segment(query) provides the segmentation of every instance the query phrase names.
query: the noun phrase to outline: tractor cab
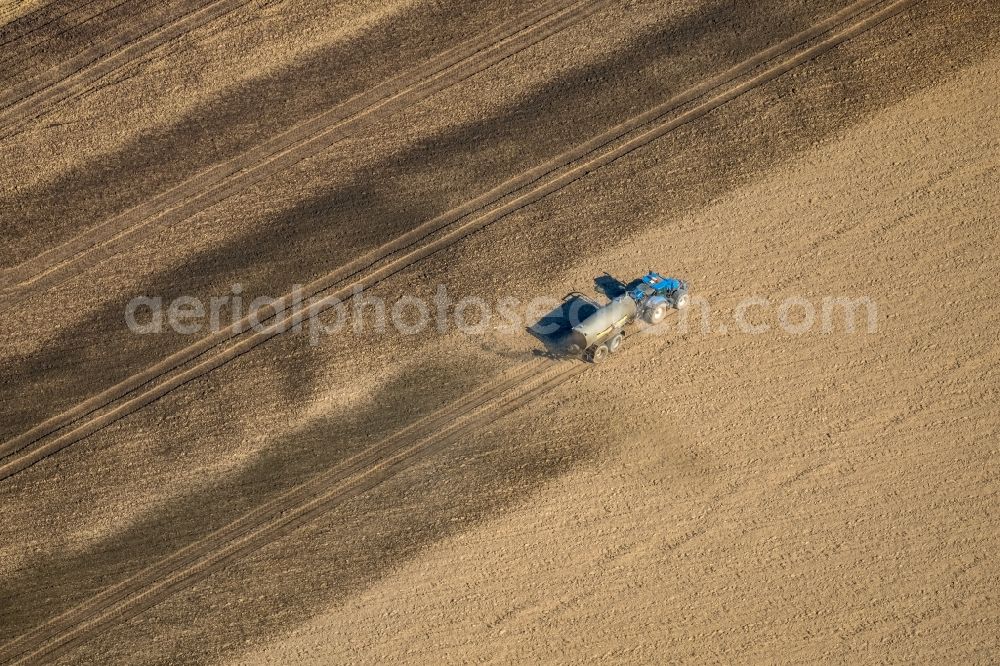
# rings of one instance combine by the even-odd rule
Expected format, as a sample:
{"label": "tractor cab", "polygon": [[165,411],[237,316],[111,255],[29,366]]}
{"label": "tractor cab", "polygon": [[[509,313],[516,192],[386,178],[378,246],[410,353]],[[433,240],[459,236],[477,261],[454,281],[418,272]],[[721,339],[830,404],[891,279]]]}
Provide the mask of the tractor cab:
{"label": "tractor cab", "polygon": [[687,285],[683,281],[673,278],[666,278],[656,272],[650,271],[638,283],[629,294],[637,303],[642,304],[654,297],[667,297],[673,305],[682,301],[686,304]]}

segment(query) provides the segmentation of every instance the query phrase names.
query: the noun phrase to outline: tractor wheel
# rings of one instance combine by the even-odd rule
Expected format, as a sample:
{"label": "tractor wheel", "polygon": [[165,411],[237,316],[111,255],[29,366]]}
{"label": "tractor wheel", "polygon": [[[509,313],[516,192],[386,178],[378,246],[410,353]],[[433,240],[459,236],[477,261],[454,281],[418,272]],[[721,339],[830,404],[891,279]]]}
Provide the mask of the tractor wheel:
{"label": "tractor wheel", "polygon": [[621,346],[624,341],[625,336],[623,332],[620,332],[612,338],[607,344],[608,352],[613,353],[617,351]]}
{"label": "tractor wheel", "polygon": [[602,344],[592,350],[590,355],[592,363],[600,363],[606,359],[610,353],[608,347]]}
{"label": "tractor wheel", "polygon": [[663,302],[656,304],[654,308],[646,313],[646,321],[651,324],[656,325],[663,321],[667,314],[668,309],[667,304]]}
{"label": "tractor wheel", "polygon": [[690,300],[689,295],[685,293],[680,296],[677,300],[674,307],[679,310],[684,309],[689,305]]}

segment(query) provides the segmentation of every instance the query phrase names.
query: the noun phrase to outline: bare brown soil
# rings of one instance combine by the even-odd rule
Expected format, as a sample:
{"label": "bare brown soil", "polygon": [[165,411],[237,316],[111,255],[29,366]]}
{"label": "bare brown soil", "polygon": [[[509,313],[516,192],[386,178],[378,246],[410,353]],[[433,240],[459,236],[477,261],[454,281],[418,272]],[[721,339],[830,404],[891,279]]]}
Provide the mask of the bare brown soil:
{"label": "bare brown soil", "polygon": [[[881,661],[990,662],[996,655],[997,306],[998,19],[986,3],[966,1],[713,3],[329,3],[289,0],[275,3],[161,3],[154,16],[132,3],[43,3],[1,15],[0,61],[5,64],[1,107],[0,202],[3,322],[0,445],[0,661],[305,663],[397,661]],[[600,367],[537,357],[541,343],[522,329],[404,335],[395,331],[352,331],[311,344],[305,331],[136,336],[124,324],[124,305],[137,294],[209,298],[242,284],[245,302],[304,284],[311,303],[349,295],[358,284],[390,302],[403,295],[429,298],[444,283],[452,296],[529,299],[589,290],[604,271],[628,280],[651,268],[690,280],[712,315],[694,307],[686,330],[674,319],[657,336],[630,336],[625,349]],[[874,330],[781,331],[776,306],[791,297],[818,304],[826,297],[867,297],[878,309]],[[738,303],[751,294],[776,304],[751,311],[767,332],[739,331]],[[188,18],[210,4],[221,13],[201,23]]]}

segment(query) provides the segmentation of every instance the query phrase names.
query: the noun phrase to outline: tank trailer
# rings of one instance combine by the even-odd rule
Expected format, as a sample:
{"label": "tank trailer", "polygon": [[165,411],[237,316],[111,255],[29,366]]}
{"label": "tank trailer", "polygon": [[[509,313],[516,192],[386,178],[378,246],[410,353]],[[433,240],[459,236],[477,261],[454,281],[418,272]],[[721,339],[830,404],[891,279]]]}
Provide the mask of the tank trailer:
{"label": "tank trailer", "polygon": [[573,327],[569,334],[565,350],[568,355],[579,355],[597,364],[620,348],[625,338],[625,328],[639,318],[654,325],[663,321],[670,309],[683,309],[689,304],[688,283],[677,279],[664,277],[651,271],[626,291],[592,313]]}

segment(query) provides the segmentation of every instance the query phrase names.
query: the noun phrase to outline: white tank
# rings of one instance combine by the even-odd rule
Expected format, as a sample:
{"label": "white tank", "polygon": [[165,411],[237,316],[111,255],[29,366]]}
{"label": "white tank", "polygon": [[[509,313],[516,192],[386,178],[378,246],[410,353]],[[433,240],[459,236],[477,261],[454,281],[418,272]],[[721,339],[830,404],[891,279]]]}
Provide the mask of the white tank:
{"label": "white tank", "polygon": [[571,344],[575,344],[582,350],[587,349],[608,339],[612,332],[623,327],[635,317],[637,308],[635,301],[627,295],[622,295],[596,311],[577,326],[573,327],[570,339]]}

